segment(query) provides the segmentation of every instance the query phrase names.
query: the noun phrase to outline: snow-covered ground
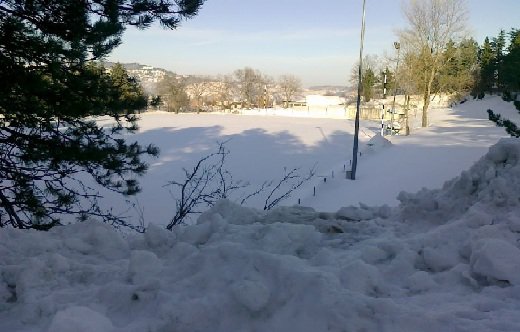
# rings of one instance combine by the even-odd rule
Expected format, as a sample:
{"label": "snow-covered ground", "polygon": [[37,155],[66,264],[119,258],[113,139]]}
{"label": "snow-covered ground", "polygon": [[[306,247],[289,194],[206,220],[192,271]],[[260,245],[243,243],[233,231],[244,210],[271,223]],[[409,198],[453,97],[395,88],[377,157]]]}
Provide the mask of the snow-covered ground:
{"label": "snow-covered ground", "polygon": [[[491,109],[513,120],[520,120],[520,116],[512,103],[507,103],[496,97],[486,97],[483,101],[469,101],[451,108],[435,108],[430,110],[430,126],[426,128],[415,128],[411,136],[385,136],[392,143],[381,150],[381,141],[377,140],[375,145],[370,147],[364,144],[365,153],[359,161],[357,181],[346,183],[339,179],[321,184],[316,197],[308,195],[302,203],[322,211],[336,211],[339,206],[363,203],[371,205],[387,204],[393,206],[398,204],[397,196],[400,191],[416,192],[422,188],[440,188],[444,182],[458,175],[462,170],[467,169],[475,162],[495,143],[502,137],[508,137],[503,128],[498,128],[488,120],[487,109]],[[419,127],[421,114],[417,112],[416,118],[412,117],[412,122]],[[336,170],[341,169],[343,165],[336,165]]]}
{"label": "snow-covered ground", "polygon": [[[424,129],[413,128],[413,135],[408,137],[400,136],[391,136],[392,145],[381,148],[382,140],[376,140],[376,145],[365,145],[381,130],[378,122],[362,121],[360,135],[362,156],[359,160],[357,181],[345,181],[344,168],[348,168],[352,158],[353,122],[345,119],[316,118],[317,114],[310,112],[311,118],[262,115],[264,111],[249,111],[249,115],[221,114],[175,114],[160,112],[143,114],[139,133],[128,138],[146,144],[153,143],[161,149],[160,158],[150,160],[150,170],[140,181],[144,191],[135,197],[130,198],[130,202],[139,205],[137,209],[129,208],[125,198],[106,192],[108,207],[113,208],[117,214],[127,215],[132,219],[137,219],[141,213],[146,222],[165,225],[175,213],[175,203],[167,181],[183,179],[183,168],[191,169],[200,158],[216,151],[218,142],[227,141],[226,145],[230,152],[225,166],[232,173],[234,180],[243,180],[249,182],[249,187],[235,193],[230,199],[237,201],[261,186],[265,181],[281,179],[285,171],[298,167],[302,176],[315,166],[317,177],[280,204],[290,207],[298,202],[322,211],[332,212],[343,206],[361,202],[372,205],[388,204],[395,207],[398,203],[396,196],[401,191],[416,191],[422,188],[440,188],[442,184],[473,164],[493,144],[501,137],[506,137],[504,130],[496,127],[488,120],[486,110],[491,108],[508,116],[517,113],[512,103],[505,103],[498,97],[490,97],[481,102],[472,101],[459,105],[455,109],[435,108],[430,111],[431,127]],[[246,206],[262,208],[266,197],[265,193],[249,200]],[[420,112],[412,120],[419,124]]]}
{"label": "snow-covered ground", "polygon": [[[363,122],[362,138],[364,143],[356,181],[345,180],[341,172],[350,155],[352,124],[345,120],[219,115],[175,115],[148,114],[144,116],[138,141],[158,143],[163,152],[143,181],[144,189],[139,200],[151,225],[145,234],[120,234],[106,225],[90,222],[55,228],[48,232],[0,229],[0,331],[47,331],[51,332],[130,331],[397,331],[520,331],[520,149],[519,139],[505,139],[494,145],[505,133],[487,120],[487,108],[516,120],[514,107],[494,96],[481,101],[469,101],[452,109],[433,109],[430,128],[414,130],[413,137],[391,137],[391,144],[376,135],[378,124]],[[187,166],[214,149],[214,141],[231,138],[229,167],[238,177],[256,183],[275,177],[283,167],[311,167],[318,161],[318,174],[329,177],[325,183],[321,176],[293,196],[287,206],[302,198],[302,206],[282,207],[266,212],[224,201],[202,215],[196,225],[178,227],[169,233],[160,226],[173,212],[173,203],[161,185],[178,174],[179,165]],[[340,207],[360,202],[381,206]],[[414,191],[427,186],[416,194],[398,193],[402,190]],[[316,185],[316,197],[310,190]]]}

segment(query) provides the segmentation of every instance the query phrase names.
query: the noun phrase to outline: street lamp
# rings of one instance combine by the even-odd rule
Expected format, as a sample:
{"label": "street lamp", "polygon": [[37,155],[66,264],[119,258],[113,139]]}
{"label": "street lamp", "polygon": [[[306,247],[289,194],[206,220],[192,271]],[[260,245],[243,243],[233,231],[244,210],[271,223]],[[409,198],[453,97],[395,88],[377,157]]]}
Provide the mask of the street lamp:
{"label": "street lamp", "polygon": [[353,146],[353,155],[352,166],[350,176],[350,180],[355,180],[356,173],[357,167],[357,161],[359,145],[359,129],[360,107],[360,103],[362,83],[362,64],[363,50],[365,30],[365,6],[366,0],[363,0],[362,23],[361,33],[360,48],[359,60],[358,77],[358,88],[356,113],[355,122],[355,130]]}
{"label": "street lamp", "polygon": [[395,105],[396,99],[397,85],[397,81],[399,65],[400,47],[400,43],[398,42],[394,42],[394,47],[397,51],[397,60],[396,71],[394,77],[394,87],[393,100],[392,107],[391,120],[390,131],[390,135],[393,135],[394,129],[394,123]]}

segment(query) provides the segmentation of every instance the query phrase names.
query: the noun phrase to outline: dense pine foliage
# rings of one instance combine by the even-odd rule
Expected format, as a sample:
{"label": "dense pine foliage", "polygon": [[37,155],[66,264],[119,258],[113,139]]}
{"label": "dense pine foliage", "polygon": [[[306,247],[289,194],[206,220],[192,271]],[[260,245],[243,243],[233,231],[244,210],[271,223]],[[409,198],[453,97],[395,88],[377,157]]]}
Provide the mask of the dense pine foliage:
{"label": "dense pine foliage", "polygon": [[507,100],[512,94],[520,91],[520,29],[513,29],[507,34],[502,29],[497,37],[493,37],[492,39],[486,38],[479,52],[480,72],[480,79],[477,87],[480,94],[484,93],[497,92],[502,93]]}
{"label": "dense pine foliage", "polygon": [[[176,28],[183,19],[194,17],[204,0],[89,0],[81,1],[59,0],[5,0],[0,2],[0,80],[2,84],[0,91],[0,226],[9,225],[21,228],[46,228],[58,223],[62,214],[74,214],[83,219],[89,216],[96,216],[119,226],[125,222],[98,207],[99,193],[88,187],[82,179],[91,178],[108,189],[127,195],[135,194],[140,189],[134,175],[143,174],[147,167],[140,157],[159,153],[153,146],[142,147],[135,143],[127,143],[120,136],[123,132],[136,130],[136,112],[146,106],[146,98],[137,83],[129,77],[121,66],[117,66],[109,72],[95,63],[121,43],[121,35],[127,25],[145,29],[155,21],[167,28]],[[95,120],[97,116],[108,116],[114,119],[114,125],[103,129]]]}
{"label": "dense pine foliage", "polygon": [[[480,80],[477,86],[478,93],[475,95],[482,99],[485,93],[501,93],[504,100],[509,101],[513,101],[520,113],[520,102],[518,99],[520,95],[520,29],[512,29],[509,33],[507,38],[505,31],[501,30],[497,37],[492,38],[491,42],[487,37],[480,51]],[[497,126],[504,127],[507,133],[514,137],[520,137],[520,130],[515,123],[496,114],[492,110],[488,110],[489,119],[497,124]]]}

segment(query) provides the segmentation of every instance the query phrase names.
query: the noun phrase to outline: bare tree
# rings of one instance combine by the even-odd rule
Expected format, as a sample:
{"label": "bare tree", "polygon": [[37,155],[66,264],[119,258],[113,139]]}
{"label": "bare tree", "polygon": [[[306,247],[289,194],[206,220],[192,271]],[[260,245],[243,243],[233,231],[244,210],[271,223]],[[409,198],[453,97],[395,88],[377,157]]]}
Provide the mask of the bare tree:
{"label": "bare tree", "polygon": [[266,85],[266,81],[261,72],[258,70],[253,69],[249,67],[244,67],[246,68],[236,70],[234,73],[242,98],[248,107],[252,105],[258,105],[264,91],[264,86]]}
{"label": "bare tree", "polygon": [[189,109],[189,98],[186,92],[186,85],[183,80],[173,76],[166,76],[158,85],[158,91],[161,98],[166,107],[167,111],[171,112],[173,111],[177,113]]}
{"label": "bare tree", "polygon": [[215,82],[213,94],[214,94],[216,102],[225,108],[233,102],[235,98],[236,90],[236,85],[234,81],[232,76],[227,75],[217,77],[217,82]]}
{"label": "bare tree", "polygon": [[301,89],[301,80],[293,75],[282,75],[279,79],[278,84],[281,90],[283,96],[284,102],[284,108],[288,108],[289,103],[294,97]]}
{"label": "bare tree", "polygon": [[409,25],[407,29],[400,31],[399,35],[403,46],[414,62],[414,67],[417,76],[419,88],[423,96],[423,102],[422,127],[428,126],[428,118],[427,113],[430,102],[430,97],[432,90],[432,85],[437,74],[444,65],[444,51],[449,41],[454,40],[463,35],[466,30],[468,12],[465,0],[409,0],[403,7],[403,11]]}
{"label": "bare tree", "polygon": [[209,96],[212,83],[210,78],[206,77],[198,77],[190,79],[193,82],[189,82],[186,86],[186,92],[190,98],[194,101],[194,105],[198,112],[200,111],[204,105],[204,98]]}

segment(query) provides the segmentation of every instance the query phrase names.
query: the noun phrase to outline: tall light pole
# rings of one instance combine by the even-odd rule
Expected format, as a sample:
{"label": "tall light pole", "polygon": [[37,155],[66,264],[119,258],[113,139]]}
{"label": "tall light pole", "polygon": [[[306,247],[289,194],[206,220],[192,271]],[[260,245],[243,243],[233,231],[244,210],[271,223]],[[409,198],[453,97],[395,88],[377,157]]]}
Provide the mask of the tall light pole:
{"label": "tall light pole", "polygon": [[360,44],[359,62],[358,75],[358,88],[356,113],[355,122],[355,130],[353,146],[353,155],[351,173],[351,180],[355,180],[356,173],[357,167],[357,161],[359,145],[359,129],[360,107],[361,96],[362,82],[362,68],[363,52],[365,29],[365,8],[366,0],[363,0],[362,22]]}
{"label": "tall light pole", "polygon": [[394,124],[395,104],[396,100],[397,84],[398,71],[399,67],[400,51],[400,43],[398,42],[394,42],[394,47],[397,51],[397,58],[396,71],[394,75],[394,88],[392,108],[391,119],[390,135],[393,135],[394,128]]}

